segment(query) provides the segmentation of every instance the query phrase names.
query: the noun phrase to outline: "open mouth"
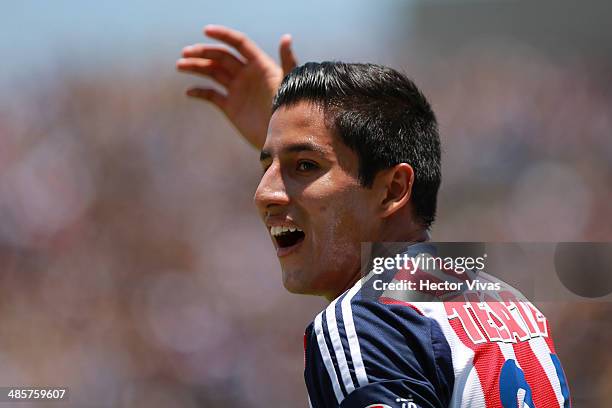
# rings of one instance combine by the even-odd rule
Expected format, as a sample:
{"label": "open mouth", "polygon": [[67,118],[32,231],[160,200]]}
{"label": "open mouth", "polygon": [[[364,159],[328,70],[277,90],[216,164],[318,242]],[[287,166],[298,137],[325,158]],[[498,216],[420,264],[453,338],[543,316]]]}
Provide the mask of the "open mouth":
{"label": "open mouth", "polygon": [[305,237],[305,233],[300,229],[296,227],[287,227],[275,226],[271,227],[270,231],[279,249],[288,249],[295,246],[303,241]]}

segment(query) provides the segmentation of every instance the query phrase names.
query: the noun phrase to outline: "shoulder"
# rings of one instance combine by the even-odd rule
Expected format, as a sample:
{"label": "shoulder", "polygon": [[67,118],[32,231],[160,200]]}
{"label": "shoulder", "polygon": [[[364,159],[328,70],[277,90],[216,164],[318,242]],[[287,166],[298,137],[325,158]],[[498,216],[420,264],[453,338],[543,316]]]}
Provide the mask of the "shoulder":
{"label": "shoulder", "polygon": [[442,403],[447,402],[452,392],[454,378],[450,348],[436,321],[423,315],[419,309],[411,305],[391,302],[366,296],[358,284],[330,304],[326,309],[319,313],[307,329],[305,337],[306,357],[305,378],[310,394],[330,394],[326,396],[314,395],[314,399],[329,397],[335,399],[339,403],[356,390],[365,387],[373,388],[374,384],[404,381],[408,389],[427,388],[423,392],[439,396]]}

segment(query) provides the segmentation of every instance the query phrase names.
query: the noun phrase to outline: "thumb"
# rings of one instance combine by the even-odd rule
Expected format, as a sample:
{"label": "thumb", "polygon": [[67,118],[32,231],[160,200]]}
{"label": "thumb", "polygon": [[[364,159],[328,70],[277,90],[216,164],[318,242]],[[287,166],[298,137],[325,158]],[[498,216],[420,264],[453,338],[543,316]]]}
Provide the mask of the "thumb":
{"label": "thumb", "polygon": [[286,34],[281,37],[279,48],[279,51],[281,63],[284,75],[288,74],[291,70],[297,66],[297,61],[293,52],[291,48],[292,42],[292,38],[290,34]]}

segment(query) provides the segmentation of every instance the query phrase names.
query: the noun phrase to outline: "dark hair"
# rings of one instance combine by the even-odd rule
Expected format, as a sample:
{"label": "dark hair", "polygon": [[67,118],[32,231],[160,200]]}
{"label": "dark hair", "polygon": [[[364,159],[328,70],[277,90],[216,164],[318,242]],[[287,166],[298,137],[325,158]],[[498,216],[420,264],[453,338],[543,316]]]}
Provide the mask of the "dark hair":
{"label": "dark hair", "polygon": [[359,176],[362,186],[371,187],[376,174],[381,170],[389,168],[401,163],[407,163],[412,166],[415,176],[411,198],[416,216],[428,227],[434,222],[436,210],[437,194],[441,180],[441,163],[440,143],[436,118],[427,99],[410,79],[398,71],[381,65],[334,62],[308,63],[294,69],[283,80],[273,102],[273,112],[283,106],[289,106],[302,101],[312,102],[323,108],[326,124],[334,133],[338,134],[346,145],[357,153],[359,160]]}

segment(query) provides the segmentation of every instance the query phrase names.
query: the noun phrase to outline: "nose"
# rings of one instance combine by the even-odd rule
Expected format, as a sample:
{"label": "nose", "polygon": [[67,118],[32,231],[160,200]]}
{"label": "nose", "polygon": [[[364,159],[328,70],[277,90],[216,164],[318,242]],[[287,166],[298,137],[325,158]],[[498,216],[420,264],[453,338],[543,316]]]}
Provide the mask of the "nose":
{"label": "nose", "polygon": [[265,214],[276,207],[288,205],[290,201],[282,175],[281,168],[277,162],[273,162],[271,166],[267,169],[262,177],[254,195],[254,202],[261,214]]}

